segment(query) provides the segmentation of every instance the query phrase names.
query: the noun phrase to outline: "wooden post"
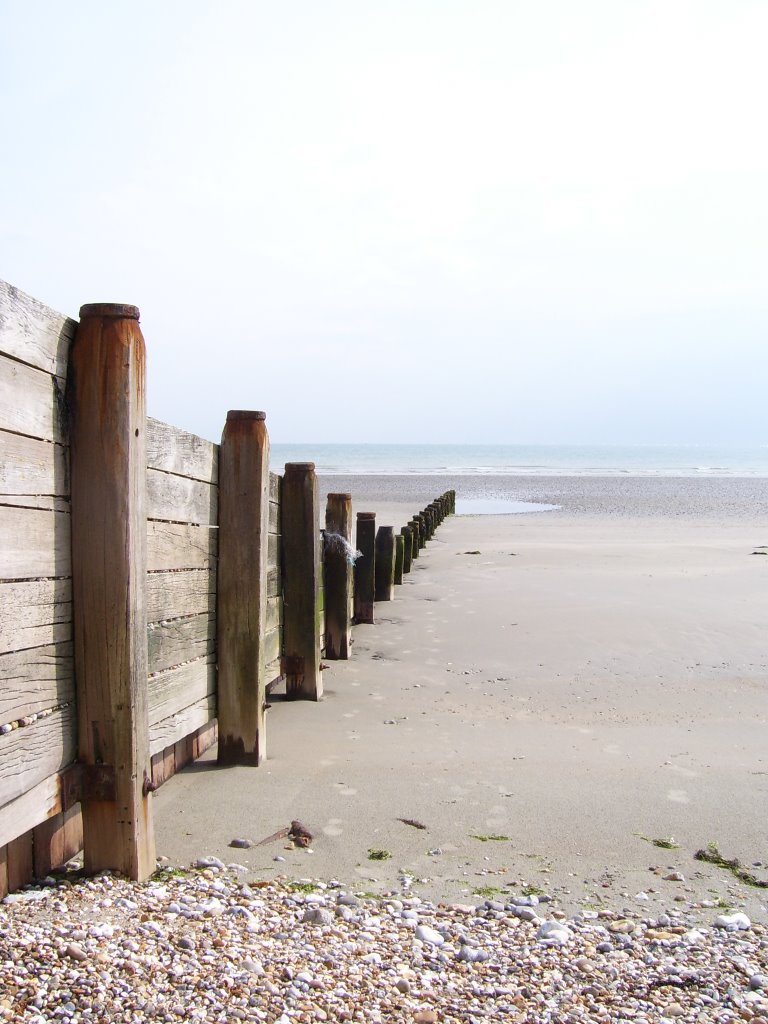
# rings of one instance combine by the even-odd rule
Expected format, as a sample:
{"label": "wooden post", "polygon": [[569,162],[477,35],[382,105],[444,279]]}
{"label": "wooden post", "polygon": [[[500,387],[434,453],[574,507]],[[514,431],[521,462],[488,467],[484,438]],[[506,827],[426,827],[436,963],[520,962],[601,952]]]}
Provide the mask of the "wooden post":
{"label": "wooden post", "polygon": [[332,660],[350,658],[352,640],[351,621],[352,579],[353,575],[352,546],[352,499],[350,494],[332,493],[327,496],[326,517],[326,528],[324,548],[325,574],[325,656]]}
{"label": "wooden post", "polygon": [[320,700],[323,690],[320,668],[321,623],[320,594],[320,571],[319,492],[314,463],[290,463],[285,466],[282,489],[283,594],[284,601],[283,659],[287,698],[293,699]]}
{"label": "wooden post", "polygon": [[411,523],[415,534],[414,539],[413,558],[418,558],[421,550],[424,546],[424,539],[423,526],[420,515],[418,514],[412,518]]}
{"label": "wooden post", "polygon": [[375,574],[375,539],[376,533],[375,512],[357,512],[356,548],[360,553],[354,565],[354,622],[374,624]]}
{"label": "wooden post", "polygon": [[425,525],[425,537],[426,541],[431,540],[433,535],[433,517],[430,509],[425,507],[421,514],[423,516]]}
{"label": "wooden post", "polygon": [[403,563],[403,574],[411,572],[413,544],[413,535],[411,526],[405,526],[400,530],[404,540]]}
{"label": "wooden post", "polygon": [[134,880],[144,880],[156,870],[152,817],[147,690],[148,657],[145,594],[147,572],[145,350],[136,306],[94,303],[80,308],[80,322],[70,354],[68,389],[71,430],[71,508],[74,644],[80,762],[84,763],[85,795],[82,806],[85,870],[91,872],[112,868]]}
{"label": "wooden post", "polygon": [[405,554],[405,539],[402,533],[395,535],[395,542],[394,585],[401,585],[403,581],[404,564]]}
{"label": "wooden post", "polygon": [[221,442],[219,461],[219,544],[217,608],[219,764],[259,765],[266,757],[265,686],[265,639],[267,595],[269,508],[269,442],[264,411],[230,410],[227,415]]}
{"label": "wooden post", "polygon": [[395,540],[393,526],[381,526],[376,533],[375,546],[375,601],[391,601],[394,597]]}

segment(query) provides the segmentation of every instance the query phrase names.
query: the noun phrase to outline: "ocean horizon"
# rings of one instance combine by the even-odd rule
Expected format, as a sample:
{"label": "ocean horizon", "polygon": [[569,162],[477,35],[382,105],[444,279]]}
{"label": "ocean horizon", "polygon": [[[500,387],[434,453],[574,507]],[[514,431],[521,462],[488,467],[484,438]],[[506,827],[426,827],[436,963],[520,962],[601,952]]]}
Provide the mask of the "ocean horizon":
{"label": "ocean horizon", "polygon": [[685,445],[577,445],[365,444],[276,443],[271,445],[270,462],[273,470],[281,470],[287,462],[314,462],[319,476],[345,475],[556,476],[725,477],[768,477],[768,445],[739,446]]}

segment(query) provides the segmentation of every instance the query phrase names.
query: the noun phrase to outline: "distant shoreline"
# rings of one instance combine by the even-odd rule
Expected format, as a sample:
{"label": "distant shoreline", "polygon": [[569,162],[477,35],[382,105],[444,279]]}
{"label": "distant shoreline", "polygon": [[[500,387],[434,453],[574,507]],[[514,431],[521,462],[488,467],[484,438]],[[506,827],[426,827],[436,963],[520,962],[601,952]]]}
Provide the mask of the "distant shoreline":
{"label": "distant shoreline", "polygon": [[768,514],[768,478],[759,477],[621,476],[544,475],[384,474],[319,475],[323,506],[328,492],[350,492],[355,506],[361,509],[361,502],[372,506],[405,503],[417,510],[435,494],[453,488],[459,498],[496,498],[559,505],[561,509],[547,515],[606,516],[629,518],[676,518],[737,521],[767,520]]}

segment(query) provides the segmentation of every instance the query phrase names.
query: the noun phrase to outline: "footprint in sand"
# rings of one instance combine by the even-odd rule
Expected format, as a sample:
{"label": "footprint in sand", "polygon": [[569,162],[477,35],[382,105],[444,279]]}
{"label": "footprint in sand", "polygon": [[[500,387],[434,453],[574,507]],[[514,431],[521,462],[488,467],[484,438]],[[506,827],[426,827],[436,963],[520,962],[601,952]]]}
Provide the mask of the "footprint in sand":
{"label": "footprint in sand", "polygon": [[324,834],[329,837],[337,837],[343,834],[342,819],[331,818],[328,822],[322,829]]}
{"label": "footprint in sand", "polygon": [[357,789],[350,787],[343,783],[336,783],[334,784],[337,789],[338,794],[344,796],[353,796],[357,794]]}
{"label": "footprint in sand", "polygon": [[673,789],[668,791],[667,798],[669,800],[676,803],[690,803],[689,798],[686,792],[680,789]]}

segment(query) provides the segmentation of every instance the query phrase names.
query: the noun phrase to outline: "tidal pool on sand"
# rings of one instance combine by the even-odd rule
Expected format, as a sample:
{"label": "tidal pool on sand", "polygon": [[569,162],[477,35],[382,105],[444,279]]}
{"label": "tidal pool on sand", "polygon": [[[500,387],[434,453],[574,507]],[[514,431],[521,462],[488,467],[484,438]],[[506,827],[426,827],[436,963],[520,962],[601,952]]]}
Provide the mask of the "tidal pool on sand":
{"label": "tidal pool on sand", "polygon": [[483,498],[457,498],[455,515],[501,515],[556,510],[562,506],[551,504],[518,500]]}

